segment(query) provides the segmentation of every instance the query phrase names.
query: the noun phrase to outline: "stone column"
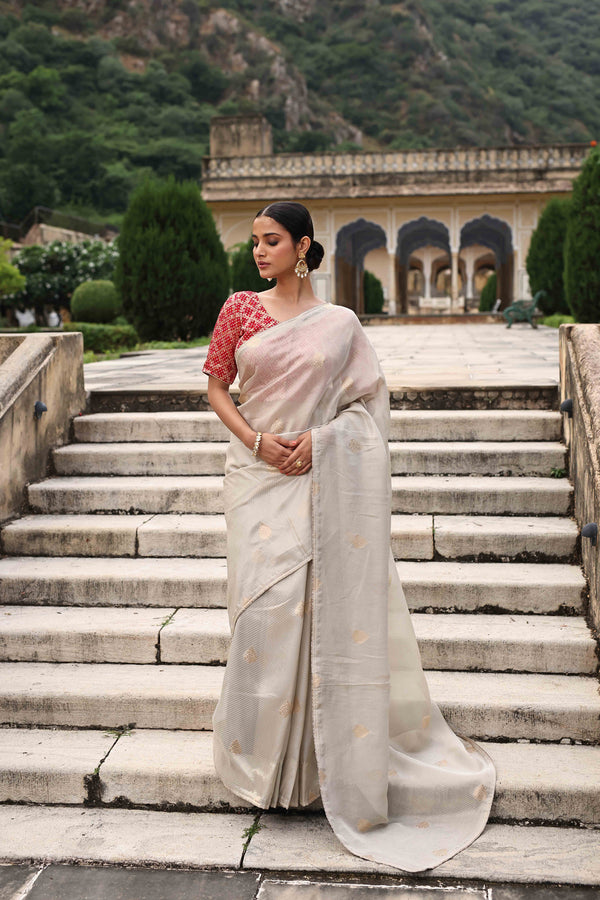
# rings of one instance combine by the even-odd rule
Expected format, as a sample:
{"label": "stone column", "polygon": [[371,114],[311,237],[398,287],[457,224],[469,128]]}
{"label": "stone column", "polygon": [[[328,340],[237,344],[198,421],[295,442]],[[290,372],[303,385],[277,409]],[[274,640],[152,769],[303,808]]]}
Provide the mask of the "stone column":
{"label": "stone column", "polygon": [[424,288],[424,300],[429,301],[431,298],[431,281],[433,258],[433,252],[431,248],[426,248],[423,255],[423,266]]}
{"label": "stone column", "polygon": [[396,257],[394,253],[389,253],[388,256],[389,265],[388,270],[388,315],[395,315],[397,311],[397,284],[396,261]]}
{"label": "stone column", "polygon": [[453,307],[457,305],[459,290],[459,270],[458,261],[459,253],[456,251],[451,251],[451,304]]}

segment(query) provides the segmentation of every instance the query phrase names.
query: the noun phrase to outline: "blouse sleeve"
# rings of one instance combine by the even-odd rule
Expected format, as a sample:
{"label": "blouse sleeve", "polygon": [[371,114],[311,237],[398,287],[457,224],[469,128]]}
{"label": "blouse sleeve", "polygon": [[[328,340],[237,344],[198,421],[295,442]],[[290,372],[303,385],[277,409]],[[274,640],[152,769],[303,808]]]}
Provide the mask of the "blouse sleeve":
{"label": "blouse sleeve", "polygon": [[233,294],[227,299],[220,310],[213,332],[206,360],[203,368],[203,372],[229,384],[234,382],[237,372],[237,366],[235,360],[235,351],[241,332],[241,313],[237,295]]}

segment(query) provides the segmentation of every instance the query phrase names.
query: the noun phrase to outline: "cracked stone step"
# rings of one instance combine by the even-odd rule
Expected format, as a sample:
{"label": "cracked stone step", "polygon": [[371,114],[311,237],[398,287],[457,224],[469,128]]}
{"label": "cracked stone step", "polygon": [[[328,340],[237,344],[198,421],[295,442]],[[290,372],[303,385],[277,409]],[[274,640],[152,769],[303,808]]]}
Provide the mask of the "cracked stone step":
{"label": "cracked stone step", "polygon": [[[137,727],[194,730],[209,730],[222,683],[223,667],[195,665],[142,665],[46,663],[8,663],[3,663],[3,684],[0,688],[0,725],[50,725],[104,728],[136,723]],[[431,692],[451,726],[460,733],[486,740],[524,738],[544,741],[573,740],[597,742],[600,704],[596,678],[559,675],[429,671],[427,677]]]}
{"label": "cracked stone step", "polygon": [[[0,531],[4,553],[14,555],[69,556],[222,557],[226,556],[226,526],[224,516],[195,514],[159,514],[151,515],[103,514],[83,514],[43,514],[23,517],[5,526]],[[395,552],[411,559],[431,559],[433,555],[433,521],[431,516],[392,516],[392,546]]]}
{"label": "cracked stone step", "polygon": [[[96,799],[108,804],[125,801],[132,806],[170,807],[205,809],[245,808],[251,805],[225,788],[214,769],[211,732],[202,732],[137,729],[116,739],[115,735],[96,731],[0,728],[0,802],[31,803],[83,803],[89,795],[83,778],[93,773],[100,763],[99,779],[94,786]],[[497,784],[491,815],[501,819],[523,819],[555,823],[579,821],[591,824],[599,822],[600,788],[597,775],[600,770],[600,747],[550,744],[498,743],[488,742],[482,745],[492,758],[497,772]]]}
{"label": "cracked stone step", "polygon": [[[550,476],[553,469],[562,469],[565,465],[565,447],[557,442],[423,442],[394,442],[390,443],[392,474],[523,475]],[[53,450],[53,459],[56,472],[62,475],[223,475],[227,443],[196,442],[137,442],[72,444]]]}
{"label": "cracked stone step", "polygon": [[[0,610],[0,661],[154,663],[157,659],[157,646],[160,638],[160,659],[161,663],[224,664],[228,655],[230,632],[227,611],[220,609],[181,609],[123,608],[2,606]],[[598,668],[594,640],[583,617],[538,616],[503,616],[500,622],[497,615],[424,614],[414,613],[413,623],[419,643],[423,665],[427,669],[538,672],[543,673],[594,674]]]}
{"label": "cracked stone step", "polygon": [[574,520],[560,517],[506,516],[448,516],[436,515],[434,520],[436,553],[449,560],[470,557],[514,557],[532,556],[536,559],[570,559],[575,552],[579,530]]}
{"label": "cracked stone step", "polygon": [[[0,560],[0,595],[6,604],[30,605],[35,604],[93,606],[224,607],[226,603],[226,559],[189,558],[7,557]],[[467,563],[427,561],[420,562],[402,561],[395,564],[411,610],[479,611],[495,610],[518,613],[541,614],[583,614],[585,579],[579,566],[553,563]]]}
{"label": "cracked stone step", "polygon": [[[218,476],[116,476],[59,476],[28,486],[28,498],[32,510],[45,513],[119,512],[157,513],[177,512],[200,513],[223,513],[222,491],[223,479]],[[505,476],[501,477],[469,476],[392,476],[392,511],[401,513],[515,515],[567,515],[573,488],[566,479],[539,478],[526,476]]]}
{"label": "cracked stone step", "polygon": [[[174,608],[118,608],[42,606],[0,606],[0,660],[40,662],[98,662],[139,664],[156,662],[159,637],[164,624],[175,612]],[[211,613],[225,614],[225,610],[202,610],[206,615],[207,630],[211,628]],[[200,654],[195,662],[211,662]]]}
{"label": "cracked stone step", "polygon": [[3,552],[7,554],[42,556],[91,556],[132,557],[137,555],[137,533],[142,524],[151,520],[152,514],[138,515],[57,514],[25,516],[6,525],[0,531]]}
{"label": "cracked stone step", "polygon": [[72,730],[0,728],[0,802],[45,804],[44,803],[81,804],[87,799],[87,791],[84,784],[84,776],[91,775],[116,741],[116,735],[101,731],[87,730]]}
{"label": "cracked stone step", "polygon": [[[480,837],[462,852],[429,872],[419,873],[419,878],[429,878],[439,885],[439,878],[473,879],[486,882],[512,882],[596,885],[600,883],[600,830],[573,827],[495,824],[488,824]],[[359,858],[347,852],[337,840],[324,816],[290,816],[268,811],[261,819],[263,826],[253,838],[244,860],[244,868],[260,871],[287,871],[318,873],[397,874],[398,870]]]}
{"label": "cracked stone step", "polygon": [[[562,424],[559,412],[534,410],[484,410],[480,411],[458,410],[391,410],[391,439],[405,441],[441,440],[460,441],[560,441]],[[80,442],[167,441],[226,441],[230,433],[213,412],[192,412],[116,413],[99,413],[75,417],[74,422],[75,439]]]}
{"label": "cracked stone step", "polygon": [[239,866],[245,840],[244,833],[254,822],[254,814],[227,814],[162,812],[142,810],[104,809],[83,809],[77,806],[9,806],[0,807],[0,859],[4,862],[37,861],[45,863],[67,862],[147,865],[207,868],[220,867],[230,870]]}

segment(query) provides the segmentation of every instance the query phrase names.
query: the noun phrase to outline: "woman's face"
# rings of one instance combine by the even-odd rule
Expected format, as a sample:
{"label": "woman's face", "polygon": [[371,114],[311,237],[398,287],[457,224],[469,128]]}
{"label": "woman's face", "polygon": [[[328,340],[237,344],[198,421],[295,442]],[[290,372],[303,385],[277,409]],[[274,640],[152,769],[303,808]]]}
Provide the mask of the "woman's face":
{"label": "woman's face", "polygon": [[252,238],[254,247],[253,251],[254,259],[263,278],[276,278],[294,268],[296,264],[300,247],[296,247],[290,234],[284,226],[268,216],[259,216],[254,220]]}

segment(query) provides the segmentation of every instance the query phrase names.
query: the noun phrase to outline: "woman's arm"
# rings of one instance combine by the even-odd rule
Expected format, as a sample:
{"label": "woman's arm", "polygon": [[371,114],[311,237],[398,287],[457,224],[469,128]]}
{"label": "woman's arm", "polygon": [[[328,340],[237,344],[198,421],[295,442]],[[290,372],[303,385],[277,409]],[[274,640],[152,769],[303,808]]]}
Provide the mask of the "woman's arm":
{"label": "woman's arm", "polygon": [[[229,392],[229,384],[209,374],[208,395],[209,403],[216,414],[229,430],[249,449],[253,448],[257,432],[248,424],[236,407]],[[266,462],[279,468],[283,466],[295,447],[297,442],[286,440],[278,435],[263,433],[261,440],[258,456]]]}

